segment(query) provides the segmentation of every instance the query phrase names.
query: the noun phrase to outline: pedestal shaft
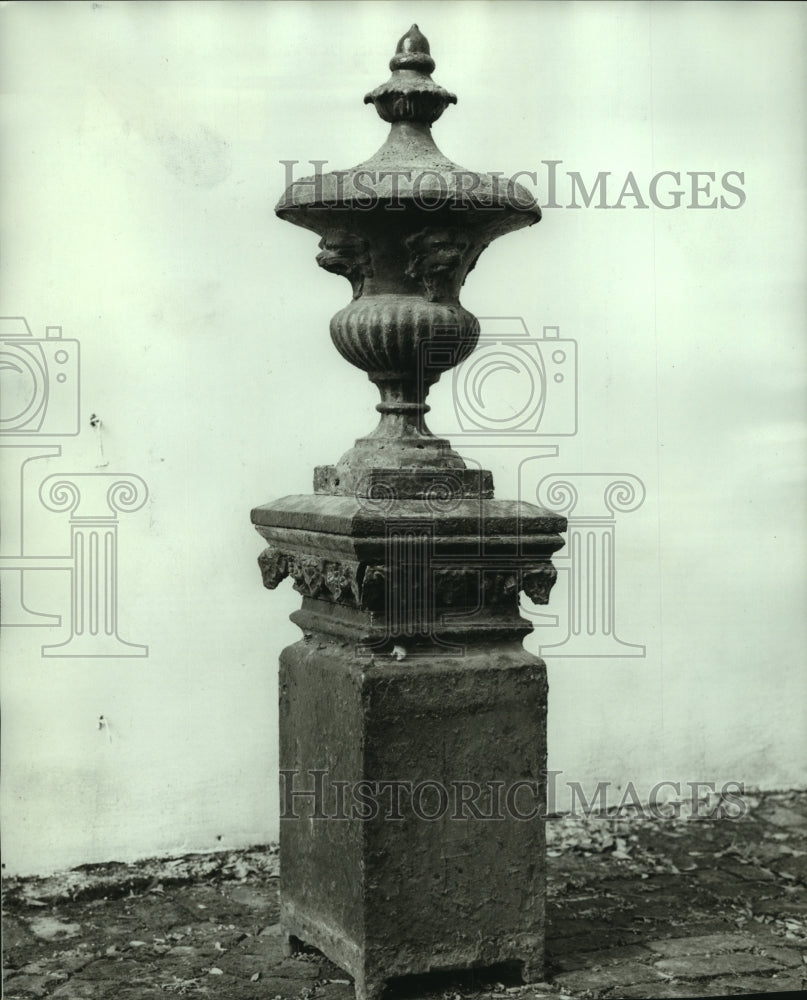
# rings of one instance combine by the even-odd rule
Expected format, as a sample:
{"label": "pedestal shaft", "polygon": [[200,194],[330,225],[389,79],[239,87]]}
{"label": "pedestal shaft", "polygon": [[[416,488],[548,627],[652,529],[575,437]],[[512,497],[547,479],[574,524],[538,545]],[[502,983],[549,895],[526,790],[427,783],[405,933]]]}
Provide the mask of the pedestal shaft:
{"label": "pedestal shaft", "polygon": [[314,636],[283,651],[281,667],[281,917],[283,932],[318,948],[355,977],[359,1000],[379,994],[387,978],[431,971],[515,963],[531,976],[542,968],[544,925],[544,781],[546,745],[546,679],[544,664],[515,644],[482,645],[462,657],[431,657],[420,661],[371,663],[351,647]]}

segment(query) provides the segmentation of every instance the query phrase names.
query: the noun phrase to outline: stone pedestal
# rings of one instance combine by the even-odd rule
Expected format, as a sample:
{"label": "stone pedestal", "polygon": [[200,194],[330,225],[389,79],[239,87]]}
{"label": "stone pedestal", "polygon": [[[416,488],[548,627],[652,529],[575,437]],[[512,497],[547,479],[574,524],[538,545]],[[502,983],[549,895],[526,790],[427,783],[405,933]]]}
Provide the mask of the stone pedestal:
{"label": "stone pedestal", "polygon": [[315,636],[285,650],[281,660],[281,792],[285,813],[281,828],[281,925],[285,933],[320,949],[355,978],[357,998],[376,997],[391,977],[436,970],[518,963],[527,982],[541,977],[543,965],[544,907],[544,824],[537,807],[544,799],[546,685],[544,665],[514,644],[484,643],[463,658],[361,662],[346,643]]}
{"label": "stone pedestal", "polygon": [[544,826],[547,688],[544,663],[521,647],[531,625],[519,613],[519,593],[545,604],[556,575],[550,557],[561,547],[565,518],[529,504],[495,500],[490,472],[469,469],[447,441],[433,436],[425,423],[427,391],[441,375],[469,355],[479,339],[478,320],[459,304],[459,289],[491,240],[541,219],[535,200],[520,186],[462,169],[436,149],[429,127],[456,98],[434,83],[428,43],[415,25],[398,43],[390,80],[365,97],[391,126],[389,139],[374,157],[353,169],[300,180],[287,189],[276,210],[280,217],[320,234],[318,265],[349,279],[354,298],[331,319],[331,338],[343,357],[367,373],[380,390],[379,425],[334,464],[315,469],[313,495],[285,497],[254,509],[251,520],[268,545],[258,559],[268,588],[290,576],[304,601],[292,618],[304,636],[280,656],[281,924],[292,948],[302,943],[317,947],[354,977],[358,1000],[378,997],[390,978],[433,971],[514,963],[527,980],[542,977],[544,920]]}
{"label": "stone pedestal", "polygon": [[389,978],[423,972],[510,963],[519,966],[526,981],[542,977],[544,923],[544,825],[547,687],[544,662],[522,649],[522,638],[532,628],[517,610],[520,589],[545,604],[555,573],[549,558],[560,546],[564,519],[531,506],[474,497],[395,500],[374,511],[369,498],[322,495],[290,497],[256,509],[252,521],[269,544],[260,559],[267,587],[291,575],[304,603],[293,616],[304,638],[282,652],[280,677],[281,855],[281,925],[291,941],[316,946],[355,978],[358,999],[377,997]]}

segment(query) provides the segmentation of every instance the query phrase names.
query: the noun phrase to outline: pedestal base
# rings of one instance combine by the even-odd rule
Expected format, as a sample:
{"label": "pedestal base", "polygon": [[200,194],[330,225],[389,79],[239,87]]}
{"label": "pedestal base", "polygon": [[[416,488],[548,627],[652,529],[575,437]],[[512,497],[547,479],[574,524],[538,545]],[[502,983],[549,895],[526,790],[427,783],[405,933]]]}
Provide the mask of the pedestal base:
{"label": "pedestal base", "polygon": [[290,938],[316,947],[355,978],[357,1000],[379,997],[389,977],[519,962],[528,981],[541,975],[543,964],[545,868],[544,825],[547,679],[542,661],[523,650],[519,642],[479,643],[462,656],[401,659],[362,656],[353,644],[315,633],[282,652],[280,677],[281,803],[281,927]]}

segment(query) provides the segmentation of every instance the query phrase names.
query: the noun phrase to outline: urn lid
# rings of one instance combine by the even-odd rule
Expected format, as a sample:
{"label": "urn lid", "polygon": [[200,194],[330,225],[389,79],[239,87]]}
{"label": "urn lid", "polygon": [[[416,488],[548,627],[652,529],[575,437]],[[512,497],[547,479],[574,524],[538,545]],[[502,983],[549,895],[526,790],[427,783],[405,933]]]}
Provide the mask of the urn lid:
{"label": "urn lid", "polygon": [[274,210],[280,218],[322,234],[333,228],[328,211],[339,208],[342,226],[346,210],[365,212],[390,208],[419,213],[463,212],[465,223],[485,234],[487,241],[505,233],[539,222],[542,213],[531,193],[523,186],[498,174],[474,172],[453,162],[438,149],[431,135],[431,125],[457,97],[434,82],[431,75],[435,67],[428,41],[415,24],[399,41],[390,63],[391,77],[364,97],[365,103],[372,103],[380,117],[392,126],[385,144],[369,159],[348,170],[334,171],[298,179],[287,188]]}

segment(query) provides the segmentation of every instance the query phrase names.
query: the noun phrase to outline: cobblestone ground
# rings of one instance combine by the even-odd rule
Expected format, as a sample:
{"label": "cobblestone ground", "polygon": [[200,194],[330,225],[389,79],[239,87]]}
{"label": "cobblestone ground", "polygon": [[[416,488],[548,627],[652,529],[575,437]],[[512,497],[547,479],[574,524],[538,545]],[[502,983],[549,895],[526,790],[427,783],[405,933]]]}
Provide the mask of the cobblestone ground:
{"label": "cobblestone ground", "polygon": [[[387,990],[390,998],[519,998],[569,997],[650,998],[711,996],[796,991],[803,985],[807,944],[807,792],[761,796],[742,820],[556,819],[549,822],[548,982],[520,986],[502,970],[404,979]],[[278,923],[277,853],[266,849],[137,864],[97,866],[46,879],[10,879],[6,882],[3,919],[6,999],[50,997],[66,1000],[150,1000],[175,996],[240,1000],[353,1000],[349,977],[318,954],[284,958]]]}

